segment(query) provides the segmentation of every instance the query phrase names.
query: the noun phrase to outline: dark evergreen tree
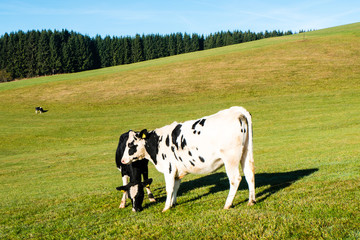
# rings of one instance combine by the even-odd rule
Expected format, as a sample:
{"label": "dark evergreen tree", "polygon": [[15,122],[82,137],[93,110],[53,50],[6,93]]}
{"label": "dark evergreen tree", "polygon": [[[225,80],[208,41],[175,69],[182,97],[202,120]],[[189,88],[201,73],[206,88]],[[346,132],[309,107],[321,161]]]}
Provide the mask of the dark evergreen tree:
{"label": "dark evergreen tree", "polygon": [[7,51],[7,45],[9,36],[6,32],[3,37],[0,38],[0,70],[5,70],[5,69],[7,65]]}
{"label": "dark evergreen tree", "polygon": [[215,45],[216,47],[220,47],[224,46],[223,43],[223,38],[222,33],[218,32],[216,35]]}
{"label": "dark evergreen tree", "polygon": [[13,78],[17,78],[19,76],[16,76],[16,65],[15,67],[16,61],[16,37],[15,33],[10,33],[9,38],[7,44],[7,48],[6,52],[7,58],[7,62],[6,71],[11,74],[12,79]]}
{"label": "dark evergreen tree", "polygon": [[185,33],[183,38],[184,48],[184,52],[186,53],[191,52],[193,51],[192,40],[189,34]]}
{"label": "dark evergreen tree", "polygon": [[40,34],[38,31],[33,31],[35,30],[28,32],[27,35],[26,53],[27,64],[26,69],[27,67],[27,73],[26,77],[32,77],[36,76],[37,72],[37,61],[36,56],[38,47],[38,43]]}
{"label": "dark evergreen tree", "polygon": [[225,33],[223,34],[224,40],[223,39],[224,43],[224,46],[226,46],[234,44],[233,35],[230,31],[227,31],[225,35]]}
{"label": "dark evergreen tree", "polygon": [[63,72],[62,65],[61,57],[62,55],[62,51],[61,36],[60,32],[56,31],[53,31],[55,32],[50,36],[50,43],[49,41],[50,47],[50,59],[51,73],[54,74],[61,73]]}
{"label": "dark evergreen tree", "polygon": [[177,51],[176,47],[177,47],[176,39],[176,35],[174,34],[170,34],[169,39],[168,48],[169,54],[170,56],[175,55],[176,55]]}
{"label": "dark evergreen tree", "polygon": [[64,58],[63,65],[64,69],[66,73],[72,73],[77,71],[78,69],[76,55],[76,43],[75,38],[72,33],[70,37],[69,37],[67,42],[63,44],[62,50],[63,54],[63,60]]}
{"label": "dark evergreen tree", "polygon": [[25,51],[26,37],[25,33],[23,31],[19,31],[15,36],[16,37],[15,44],[15,59],[16,61],[15,66],[15,70],[14,75],[20,78],[22,78],[26,77],[26,58]]}
{"label": "dark evergreen tree", "polygon": [[210,34],[205,40],[205,49],[211,49],[216,47],[215,40],[215,36],[212,34]]}
{"label": "dark evergreen tree", "polygon": [[157,58],[155,52],[155,37],[152,33],[151,35],[148,35],[144,36],[143,34],[144,44],[144,56],[145,60],[149,60]]}
{"label": "dark evergreen tree", "polygon": [[50,50],[50,36],[51,32],[50,31],[42,30],[40,34],[39,40],[37,46],[36,58],[37,64],[37,75],[44,75],[51,74],[51,68],[50,59],[51,55]]}
{"label": "dark evergreen tree", "polygon": [[141,38],[139,34],[137,34],[135,38],[133,40],[132,49],[133,63],[137,62],[144,61],[143,46],[142,38]]}
{"label": "dark evergreen tree", "polygon": [[131,43],[131,39],[130,37],[126,37],[123,39],[124,45],[124,64],[130,64],[132,62],[132,58]]}
{"label": "dark evergreen tree", "polygon": [[120,38],[116,37],[114,37],[112,41],[113,56],[112,65],[112,66],[119,65],[123,64],[124,58],[123,60],[124,56],[123,55],[124,51],[123,47],[123,43]]}
{"label": "dark evergreen tree", "polygon": [[177,33],[176,36],[176,54],[178,55],[184,53],[184,46],[183,37],[182,33]]}
{"label": "dark evergreen tree", "polygon": [[190,51],[193,52],[197,51],[202,50],[200,44],[201,43],[198,34],[192,34],[191,42],[191,46]]}

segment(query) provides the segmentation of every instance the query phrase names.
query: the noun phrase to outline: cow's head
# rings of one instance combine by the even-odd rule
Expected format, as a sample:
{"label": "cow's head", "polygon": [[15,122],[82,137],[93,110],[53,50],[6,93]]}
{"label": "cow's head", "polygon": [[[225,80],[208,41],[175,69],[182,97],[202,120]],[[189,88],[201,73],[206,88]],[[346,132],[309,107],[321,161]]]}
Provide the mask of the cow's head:
{"label": "cow's head", "polygon": [[148,136],[148,133],[146,129],[145,129],[140,132],[135,132],[131,130],[128,133],[128,137],[126,143],[126,144],[123,155],[121,159],[121,163],[125,164],[129,164],[135,161],[145,158],[145,152],[146,154],[145,146],[146,140]]}
{"label": "cow's head", "polygon": [[148,179],[143,182],[131,182],[125,186],[117,187],[116,189],[120,191],[127,192],[128,196],[131,200],[132,204],[132,209],[134,212],[138,212],[143,210],[142,205],[144,197],[144,192],[143,188],[145,187],[149,187],[152,182],[152,178]]}

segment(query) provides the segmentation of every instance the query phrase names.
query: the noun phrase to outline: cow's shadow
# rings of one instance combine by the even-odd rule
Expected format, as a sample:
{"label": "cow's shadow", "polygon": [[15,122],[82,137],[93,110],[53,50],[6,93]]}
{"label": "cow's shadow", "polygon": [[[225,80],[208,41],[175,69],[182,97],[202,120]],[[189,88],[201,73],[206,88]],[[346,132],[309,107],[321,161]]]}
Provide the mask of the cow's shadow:
{"label": "cow's shadow", "polygon": [[[258,203],[263,201],[270,196],[283,189],[290,186],[295,182],[303,178],[312,174],[318,170],[317,168],[307,169],[291,171],[287,172],[271,173],[260,173],[255,175],[255,182],[256,188],[267,187],[261,191],[256,193],[256,199]],[[223,191],[229,191],[229,181],[226,172],[218,172],[212,174],[201,177],[197,179],[182,182],[179,189],[177,197],[179,197],[195,189],[203,187],[210,187],[206,193],[196,195],[195,197],[182,201],[182,203],[196,200],[208,195]],[[154,189],[154,196],[158,195],[159,192],[161,196],[157,198],[157,202],[164,202],[166,199],[165,187]],[[242,179],[238,190],[248,190],[248,186],[244,176]],[[245,203],[248,199],[244,200]]]}

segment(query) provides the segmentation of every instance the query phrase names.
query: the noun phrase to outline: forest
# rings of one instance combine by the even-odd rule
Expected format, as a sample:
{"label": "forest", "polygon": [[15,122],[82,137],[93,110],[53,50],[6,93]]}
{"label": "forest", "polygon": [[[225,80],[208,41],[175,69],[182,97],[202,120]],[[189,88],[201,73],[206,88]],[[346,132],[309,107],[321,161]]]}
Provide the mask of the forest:
{"label": "forest", "polygon": [[65,30],[60,31],[56,30],[34,30],[25,32],[20,30],[16,32],[6,33],[0,37],[0,82],[13,81],[11,80],[65,73],[71,73],[106,67],[132,63],[191,52],[198,51],[266,38],[287,35],[292,35],[291,31],[284,32],[275,30],[256,33],[249,31],[222,31],[206,36],[197,34],[175,33],[164,35],[154,34],[119,37],[115,36],[111,37],[107,36],[103,38],[99,35],[91,37],[72,31]]}

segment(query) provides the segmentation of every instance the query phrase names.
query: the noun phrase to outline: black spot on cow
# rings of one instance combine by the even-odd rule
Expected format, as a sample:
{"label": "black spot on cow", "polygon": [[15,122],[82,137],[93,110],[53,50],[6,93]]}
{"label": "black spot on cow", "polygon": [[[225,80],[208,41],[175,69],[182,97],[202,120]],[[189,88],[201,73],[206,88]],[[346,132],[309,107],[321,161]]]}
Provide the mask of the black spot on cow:
{"label": "black spot on cow", "polygon": [[186,140],[186,139],[182,137],[181,146],[181,147],[183,150],[186,145],[187,145]]}
{"label": "black spot on cow", "polygon": [[177,139],[179,136],[181,132],[181,129],[182,125],[180,124],[178,124],[174,129],[172,132],[171,137],[172,135],[172,142],[176,147],[178,150],[178,146]]}
{"label": "black spot on cow", "polygon": [[197,130],[193,131],[193,134],[196,134],[197,131],[195,131]]}
{"label": "black spot on cow", "polygon": [[172,171],[172,166],[170,162],[169,164],[169,173],[173,172]]}
{"label": "black spot on cow", "polygon": [[132,142],[128,144],[129,150],[129,154],[130,156],[136,153],[137,149],[137,145],[134,144],[134,141],[132,141]]}
{"label": "black spot on cow", "polygon": [[163,161],[164,160],[166,159],[166,155],[164,154],[162,154]]}
{"label": "black spot on cow", "polygon": [[156,156],[157,156],[159,149],[159,136],[154,132],[150,132],[147,139],[146,140],[145,146],[146,150],[149,154],[155,165],[157,164]]}
{"label": "black spot on cow", "polygon": [[166,142],[166,146],[169,147],[170,143],[169,139],[169,135],[167,135]]}
{"label": "black spot on cow", "polygon": [[181,157],[179,157],[179,160],[182,162],[183,161]]}
{"label": "black spot on cow", "polygon": [[171,149],[176,159],[177,161],[178,159],[175,153],[175,149],[174,146],[171,146]]}
{"label": "black spot on cow", "polygon": [[204,158],[200,156],[199,157],[199,158],[201,162],[205,162]]}
{"label": "black spot on cow", "polygon": [[189,159],[190,164],[193,166],[195,166],[195,164],[191,161]]}
{"label": "black spot on cow", "polygon": [[243,133],[243,129],[241,129],[241,133]]}
{"label": "black spot on cow", "polygon": [[175,153],[174,151],[174,155],[177,161],[178,160],[179,160]]}
{"label": "black spot on cow", "polygon": [[192,154],[189,150],[188,152],[189,156],[192,156]]}
{"label": "black spot on cow", "polygon": [[204,126],[206,119],[202,119],[199,124],[202,126]]}
{"label": "black spot on cow", "polygon": [[200,122],[200,119],[198,120],[192,125],[192,129],[195,129],[197,124]]}
{"label": "black spot on cow", "polygon": [[201,132],[200,131],[196,132],[198,133],[199,136]]}

